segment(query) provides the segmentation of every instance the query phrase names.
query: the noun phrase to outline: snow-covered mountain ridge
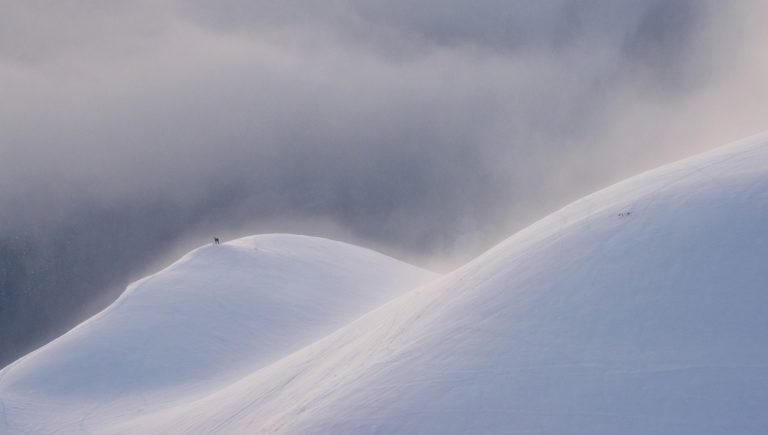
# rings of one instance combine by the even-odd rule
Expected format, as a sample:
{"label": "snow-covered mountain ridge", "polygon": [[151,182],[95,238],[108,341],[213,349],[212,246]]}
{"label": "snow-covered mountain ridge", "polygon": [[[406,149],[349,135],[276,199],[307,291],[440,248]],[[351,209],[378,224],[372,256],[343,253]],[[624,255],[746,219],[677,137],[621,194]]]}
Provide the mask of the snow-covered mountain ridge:
{"label": "snow-covered mountain ridge", "polygon": [[[203,351],[233,355],[239,363],[203,358],[187,368],[180,357],[157,369],[170,358],[150,352],[112,369],[116,357],[105,349],[123,348],[125,336],[185,348],[175,334],[163,336],[162,324],[172,318],[207,319],[210,298],[191,311],[161,308],[156,318],[143,318],[144,301],[124,319],[116,314],[144,288],[140,281],[109,309],[57,340],[0,372],[1,428],[18,433],[186,433],[693,433],[768,433],[768,266],[768,135],[761,135],[642,174],[583,198],[518,233],[456,271],[420,286],[430,275],[387,258],[390,270],[371,260],[369,270],[359,273],[356,248],[341,262],[334,251],[329,265],[315,265],[313,276],[340,264],[380,299],[348,308],[344,326],[334,322],[312,337],[298,336],[291,319],[280,326],[294,333],[263,338],[246,323],[235,338],[210,334]],[[255,294],[247,305],[238,297],[221,301],[222,310],[243,309],[239,319],[269,318],[269,313],[252,312],[252,308],[282,295],[282,291]],[[149,325],[107,344],[96,334],[80,337],[101,320],[133,330],[137,324]],[[274,273],[272,265],[245,273],[233,258],[220,259],[238,286]],[[285,293],[288,308],[336,274],[289,286],[296,291]],[[87,406],[100,394],[106,378],[125,382],[100,406]],[[322,298],[314,297],[291,312],[292,320],[313,315]],[[216,278],[201,275],[167,276],[192,286]],[[274,285],[306,268],[300,260],[275,278]],[[264,351],[239,353],[244,338],[260,344]],[[403,274],[412,277],[396,284],[385,280]],[[186,297],[211,294],[204,289]],[[76,380],[62,382],[62,372]],[[166,292],[161,280],[153,288]],[[211,322],[204,331],[221,327]]]}
{"label": "snow-covered mountain ridge", "polygon": [[[366,249],[315,237],[278,234],[247,237],[219,245],[210,245],[196,249],[165,269],[131,285],[118,300],[102,312],[45,346],[0,371],[0,398],[5,404],[4,419],[0,419],[0,434],[4,428],[10,433],[21,432],[48,433],[62,427],[65,432],[88,432],[90,417],[137,412],[155,408],[158,403],[172,403],[180,397],[187,400],[209,393],[330,333],[368,311],[409,289],[434,278],[434,274]],[[16,408],[32,413],[33,423],[14,425]]]}

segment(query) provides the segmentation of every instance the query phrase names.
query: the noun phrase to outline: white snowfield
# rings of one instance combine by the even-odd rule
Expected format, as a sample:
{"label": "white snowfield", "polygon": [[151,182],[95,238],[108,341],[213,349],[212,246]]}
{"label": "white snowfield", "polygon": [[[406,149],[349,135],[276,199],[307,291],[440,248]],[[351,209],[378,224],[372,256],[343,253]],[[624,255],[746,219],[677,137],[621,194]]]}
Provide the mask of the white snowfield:
{"label": "white snowfield", "polygon": [[188,400],[207,395],[329,334],[381,304],[435,277],[432,273],[364,248],[319,238],[290,235],[267,235],[248,237],[220,245],[210,245],[196,249],[162,271],[132,284],[114,304],[54,341],[0,371],[0,433],[112,433],[111,424]]}
{"label": "white snowfield", "polygon": [[[762,135],[651,171],[585,197],[520,232],[458,270],[420,286],[430,275],[366,250],[328,241],[287,236],[265,236],[199,249],[165,271],[132,286],[111,308],[0,372],[0,429],[10,433],[186,434],[312,433],[499,434],[768,434],[768,135]],[[278,253],[261,263],[258,258],[262,238]]]}

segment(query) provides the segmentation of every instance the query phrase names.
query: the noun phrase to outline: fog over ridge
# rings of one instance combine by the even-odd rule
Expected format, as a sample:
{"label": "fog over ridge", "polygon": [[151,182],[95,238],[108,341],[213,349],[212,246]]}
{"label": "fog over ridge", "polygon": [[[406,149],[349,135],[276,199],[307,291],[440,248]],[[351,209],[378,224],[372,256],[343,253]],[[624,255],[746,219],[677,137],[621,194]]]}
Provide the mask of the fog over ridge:
{"label": "fog over ridge", "polygon": [[435,269],[449,270],[541,216],[590,191],[640,171],[766,129],[763,101],[768,97],[767,63],[761,49],[766,8],[760,1],[627,0],[467,1],[311,1],[177,0],[122,2],[81,0],[69,2],[2,2],[0,15],[0,210],[0,365],[68,328],[106,302],[176,246],[188,247],[208,241],[214,234],[228,237],[255,232],[291,231],[347,239]]}

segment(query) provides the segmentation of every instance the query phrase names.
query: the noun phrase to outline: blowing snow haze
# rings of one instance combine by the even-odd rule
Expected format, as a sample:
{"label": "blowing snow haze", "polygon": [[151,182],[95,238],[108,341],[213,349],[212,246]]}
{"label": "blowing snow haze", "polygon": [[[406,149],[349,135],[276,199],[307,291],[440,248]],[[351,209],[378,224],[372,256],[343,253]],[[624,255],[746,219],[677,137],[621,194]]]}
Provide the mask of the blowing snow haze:
{"label": "blowing snow haze", "polygon": [[768,101],[768,60],[763,53],[766,4],[758,1],[629,0],[515,1],[223,1],[183,0],[118,2],[85,1],[0,3],[0,366],[47,341],[112,301],[125,286],[174,252],[218,235],[226,238],[257,232],[289,231],[355,241],[430,268],[448,271],[535,219],[592,190],[648,168],[766,129],[764,101]]}

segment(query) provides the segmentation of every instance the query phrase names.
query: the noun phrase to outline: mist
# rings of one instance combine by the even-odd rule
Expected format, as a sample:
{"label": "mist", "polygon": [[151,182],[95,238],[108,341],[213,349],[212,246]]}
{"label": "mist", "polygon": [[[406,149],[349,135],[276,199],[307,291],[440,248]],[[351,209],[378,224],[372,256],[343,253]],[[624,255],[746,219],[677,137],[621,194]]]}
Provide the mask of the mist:
{"label": "mist", "polygon": [[39,346],[110,303],[128,283],[170,262],[180,252],[220,236],[226,239],[257,232],[291,232],[324,236],[361,244],[436,271],[450,270],[546,214],[587,193],[644,170],[767,129],[763,103],[768,97],[768,60],[763,53],[765,6],[756,1],[630,0],[467,1],[293,1],[196,0],[116,2],[84,1],[62,2],[5,2],[0,5],[0,326],[0,366]]}

